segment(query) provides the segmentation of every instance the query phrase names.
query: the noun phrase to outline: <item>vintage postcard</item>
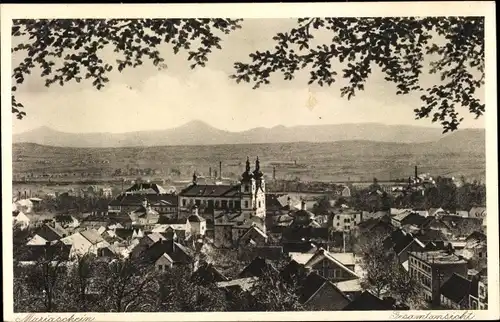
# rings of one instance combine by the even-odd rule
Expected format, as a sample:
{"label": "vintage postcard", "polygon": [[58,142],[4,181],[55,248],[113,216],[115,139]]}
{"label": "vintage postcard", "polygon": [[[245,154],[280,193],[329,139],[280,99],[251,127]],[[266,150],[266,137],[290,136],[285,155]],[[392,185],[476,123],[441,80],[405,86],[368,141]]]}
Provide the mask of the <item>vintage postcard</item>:
{"label": "vintage postcard", "polygon": [[413,320],[475,320],[499,318],[498,194],[495,2],[456,2],[122,5],[1,5],[2,110],[2,183],[4,321],[138,321]]}

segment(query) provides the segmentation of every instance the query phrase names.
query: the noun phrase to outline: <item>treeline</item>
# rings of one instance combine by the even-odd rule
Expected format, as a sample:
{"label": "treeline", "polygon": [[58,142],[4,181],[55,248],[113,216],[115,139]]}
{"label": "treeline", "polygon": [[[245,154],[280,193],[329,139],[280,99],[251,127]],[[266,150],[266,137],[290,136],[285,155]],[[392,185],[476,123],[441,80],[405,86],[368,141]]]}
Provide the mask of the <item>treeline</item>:
{"label": "treeline", "polygon": [[219,289],[214,280],[197,273],[194,266],[188,265],[167,269],[163,271],[156,270],[154,265],[140,258],[121,258],[97,257],[91,254],[81,256],[69,265],[62,255],[65,251],[55,249],[51,246],[52,251],[45,251],[30,265],[21,265],[19,259],[26,255],[27,250],[26,243],[29,233],[14,229],[14,246],[16,250],[14,257],[14,312],[193,312],[216,311],[280,311],[303,310],[299,300],[297,286],[284,280],[278,271],[266,270],[260,278],[246,292]]}
{"label": "treeline", "polygon": [[442,208],[453,212],[459,210],[469,210],[473,207],[486,206],[486,186],[477,181],[465,183],[459,187],[449,180],[438,177],[435,185],[419,189],[409,189],[395,195],[383,191],[375,181],[370,187],[362,189],[351,189],[351,197],[348,204],[353,208],[368,211],[387,210],[391,208],[420,208],[424,209],[435,208]]}
{"label": "treeline", "polygon": [[36,212],[51,212],[56,213],[76,212],[80,213],[85,212],[103,212],[107,211],[110,199],[102,196],[76,196],[64,193],[55,197],[43,197],[41,201],[35,205],[33,210]]}

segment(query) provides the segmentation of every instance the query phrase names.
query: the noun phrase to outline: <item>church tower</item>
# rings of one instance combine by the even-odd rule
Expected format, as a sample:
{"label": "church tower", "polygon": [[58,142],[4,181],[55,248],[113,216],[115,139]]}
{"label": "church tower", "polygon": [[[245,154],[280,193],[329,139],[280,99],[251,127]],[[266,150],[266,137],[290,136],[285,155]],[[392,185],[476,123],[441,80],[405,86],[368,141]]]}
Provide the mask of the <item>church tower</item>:
{"label": "church tower", "polygon": [[241,186],[240,190],[241,198],[241,210],[245,217],[251,217],[254,213],[253,209],[254,207],[254,197],[256,189],[256,184],[253,173],[251,172],[249,159],[247,156],[246,167],[245,172],[242,173],[241,180]]}
{"label": "church tower", "polygon": [[253,193],[254,209],[255,215],[265,219],[266,214],[265,195],[265,184],[264,175],[260,168],[260,162],[257,156],[255,164],[255,169],[253,175],[255,182],[255,189]]}

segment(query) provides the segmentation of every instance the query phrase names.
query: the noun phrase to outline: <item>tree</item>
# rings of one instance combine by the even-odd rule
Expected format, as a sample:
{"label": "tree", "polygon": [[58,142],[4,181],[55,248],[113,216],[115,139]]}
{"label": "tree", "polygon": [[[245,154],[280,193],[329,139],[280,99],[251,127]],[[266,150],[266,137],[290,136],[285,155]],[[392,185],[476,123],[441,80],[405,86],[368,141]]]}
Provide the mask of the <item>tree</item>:
{"label": "tree", "polygon": [[158,306],[158,296],[159,288],[157,276],[154,265],[151,265],[143,261],[142,258],[124,258],[121,257],[109,260],[99,260],[96,275],[96,282],[100,287],[100,295],[102,310],[108,312],[144,312],[155,311]]}
{"label": "tree", "polygon": [[266,269],[253,286],[249,289],[247,300],[243,302],[246,307],[241,308],[250,311],[298,311],[304,309],[299,300],[299,289],[298,284],[287,281],[281,276],[278,270]]}
{"label": "tree", "polygon": [[67,275],[67,254],[68,256],[67,246],[60,242],[48,245],[31,247],[28,251],[32,254],[30,257],[34,257],[34,263],[28,267],[25,276],[28,289],[32,292],[37,293],[37,297],[42,299],[43,303],[43,312],[52,312],[61,310],[64,305],[63,295],[64,291],[63,285]]}
{"label": "tree", "polygon": [[162,273],[159,277],[160,285],[160,311],[179,312],[197,312],[220,311],[225,311],[227,306],[226,300],[223,291],[217,288],[215,283],[211,283],[202,285],[191,279],[190,270],[187,270],[183,267],[174,267]]}
{"label": "tree", "polygon": [[[269,84],[271,74],[282,73],[285,80],[293,80],[296,71],[311,68],[309,83],[321,86],[332,85],[339,71],[348,84],[341,88],[341,95],[351,99],[358,91],[363,90],[374,66],[381,68],[386,80],[395,84],[397,88],[396,93],[402,95],[416,92],[421,94],[422,106],[414,110],[417,119],[432,117],[432,122],[441,122],[444,132],[456,130],[462,120],[456,108],[461,106],[477,117],[484,113],[485,107],[476,96],[476,92],[484,83],[484,17],[427,17],[423,18],[403,17],[352,18],[337,17],[333,18],[299,18],[296,26],[287,32],[279,33],[273,38],[276,42],[274,49],[250,53],[251,63],[235,62],[233,79],[237,82],[251,82],[256,89],[263,84]],[[241,27],[240,19],[36,19],[32,20],[13,20],[12,36],[24,39],[13,47],[13,52],[24,51],[29,55],[14,69],[13,77],[17,85],[12,88],[13,92],[35,68],[41,68],[47,86],[56,83],[62,85],[70,81],[80,82],[83,78],[92,80],[92,85],[100,90],[109,80],[106,74],[113,69],[113,65],[100,59],[100,51],[108,45],[124,57],[116,61],[118,70],[141,65],[148,59],[160,68],[164,68],[164,59],[157,48],[163,43],[172,44],[174,53],[186,49],[192,68],[205,66],[209,54],[214,48],[221,49],[221,33],[227,34]],[[441,76],[441,83],[425,89],[420,84],[420,78],[426,69],[427,60],[431,59],[429,73]],[[315,34],[328,31],[332,36],[331,42],[314,45]],[[12,112],[21,118],[26,115],[21,104],[12,96]],[[63,58],[63,66],[57,66],[53,58]]]}
{"label": "tree", "polygon": [[402,266],[396,264],[392,266],[391,274],[392,272],[392,279],[390,285],[390,291],[392,296],[398,301],[405,304],[409,305],[411,309],[422,309],[425,307],[425,303],[423,299],[422,287],[415,277],[411,276]]}

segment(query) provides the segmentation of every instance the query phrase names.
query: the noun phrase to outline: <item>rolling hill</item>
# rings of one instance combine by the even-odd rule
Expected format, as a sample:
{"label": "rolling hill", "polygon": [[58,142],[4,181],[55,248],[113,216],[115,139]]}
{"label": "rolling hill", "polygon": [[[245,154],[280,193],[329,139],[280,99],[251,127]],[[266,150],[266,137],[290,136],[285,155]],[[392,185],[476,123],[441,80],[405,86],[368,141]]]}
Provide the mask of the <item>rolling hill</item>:
{"label": "rolling hill", "polygon": [[137,147],[160,146],[195,145],[249,144],[305,142],[367,141],[382,142],[405,143],[437,142],[444,140],[443,145],[452,145],[456,143],[454,149],[462,147],[462,142],[457,137],[471,141],[471,148],[482,138],[484,146],[484,130],[461,130],[450,135],[443,136],[440,128],[434,128],[399,125],[387,125],[375,123],[298,126],[287,127],[283,126],[278,126],[271,128],[256,128],[240,132],[231,132],[215,128],[201,121],[192,121],[186,124],[176,128],[161,130],[120,133],[70,133],[57,131],[48,127],[42,127],[13,136],[13,143],[34,143],[44,145],[63,147]]}

